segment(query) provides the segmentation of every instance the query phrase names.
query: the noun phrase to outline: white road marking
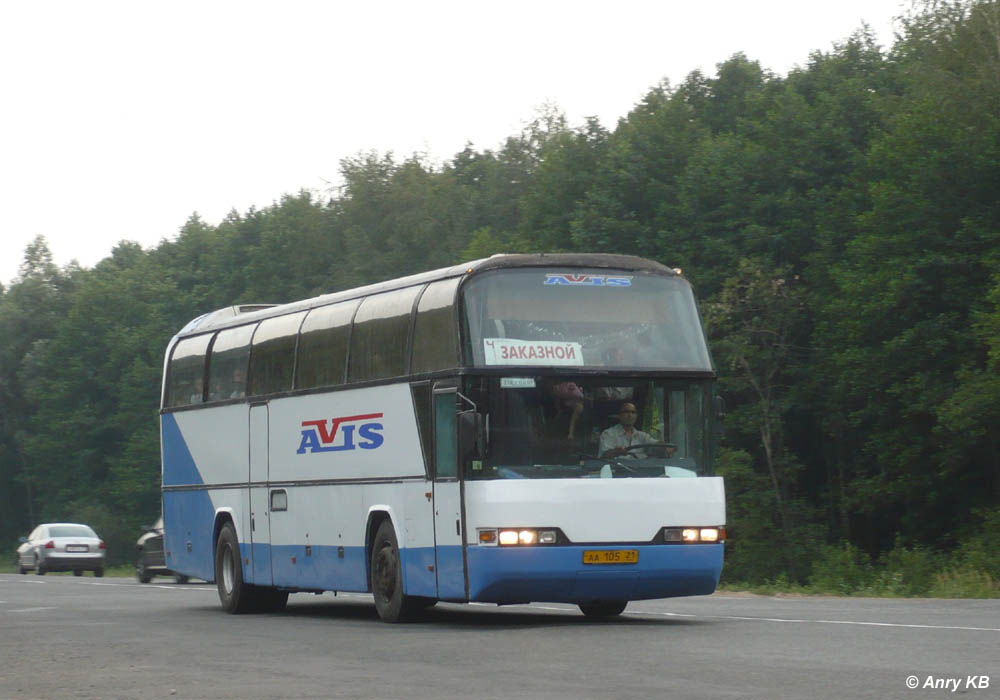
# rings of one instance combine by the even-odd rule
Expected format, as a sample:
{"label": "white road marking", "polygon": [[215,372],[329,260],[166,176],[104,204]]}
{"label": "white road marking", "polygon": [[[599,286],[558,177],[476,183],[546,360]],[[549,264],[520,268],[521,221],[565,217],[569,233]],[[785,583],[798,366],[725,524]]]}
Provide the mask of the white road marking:
{"label": "white road marking", "polygon": [[741,616],[700,615],[663,612],[634,611],[626,614],[695,618],[701,618],[782,623],[805,623],[843,625],[870,626],[900,628],[977,631],[1000,632],[1000,628],[918,624],[841,620],[809,619],[795,619]]}
{"label": "white road marking", "polygon": [[58,609],[55,607],[31,607],[33,608],[12,609],[7,612],[14,613],[19,613],[34,612],[47,610]]}
{"label": "white road marking", "polygon": [[[866,626],[901,628],[971,631],[1000,632],[1000,628],[917,624],[843,620],[802,619],[742,616],[704,615],[671,612],[627,611],[623,615],[638,615],[672,617],[766,622],[779,623],[803,623]],[[532,605],[520,605],[508,607],[527,607],[533,609],[540,609],[563,612],[573,610],[573,607],[557,607],[534,604]]]}

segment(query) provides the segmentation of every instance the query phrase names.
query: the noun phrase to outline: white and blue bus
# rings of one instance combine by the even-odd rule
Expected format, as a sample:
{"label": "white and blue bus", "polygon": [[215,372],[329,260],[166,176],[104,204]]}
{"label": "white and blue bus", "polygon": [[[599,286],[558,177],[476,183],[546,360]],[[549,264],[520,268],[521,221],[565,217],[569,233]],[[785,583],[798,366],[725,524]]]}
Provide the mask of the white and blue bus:
{"label": "white and blue bus", "polygon": [[231,307],[196,318],[173,338],[166,352],[161,410],[162,492],[167,567],[182,575],[216,581],[223,608],[232,613],[282,609],[290,592],[352,591],[373,593],[378,615],[391,623],[437,601],[509,604],[538,601],[576,603],[587,616],[608,617],[621,613],[628,601],[713,593],[723,564],[725,505],[722,478],[711,475],[714,371],[691,287],[678,271],[631,255],[506,255],[278,306]]}

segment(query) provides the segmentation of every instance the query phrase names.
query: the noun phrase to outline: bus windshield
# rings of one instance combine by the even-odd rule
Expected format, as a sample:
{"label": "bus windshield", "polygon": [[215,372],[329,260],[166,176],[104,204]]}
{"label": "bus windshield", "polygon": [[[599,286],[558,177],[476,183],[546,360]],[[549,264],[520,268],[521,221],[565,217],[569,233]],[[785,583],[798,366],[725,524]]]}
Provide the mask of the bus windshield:
{"label": "bus windshield", "polygon": [[464,288],[464,308],[467,333],[465,353],[467,364],[475,367],[498,366],[564,366],[712,371],[711,362],[690,284],[679,277],[588,269],[529,268],[492,271],[473,278]]}
{"label": "bus windshield", "polygon": [[709,411],[711,384],[705,380],[647,379],[582,376],[522,376],[482,378],[483,392],[471,392],[473,401],[482,400],[489,417],[487,458],[472,462],[468,473],[470,479],[555,478],[692,477],[711,473]]}

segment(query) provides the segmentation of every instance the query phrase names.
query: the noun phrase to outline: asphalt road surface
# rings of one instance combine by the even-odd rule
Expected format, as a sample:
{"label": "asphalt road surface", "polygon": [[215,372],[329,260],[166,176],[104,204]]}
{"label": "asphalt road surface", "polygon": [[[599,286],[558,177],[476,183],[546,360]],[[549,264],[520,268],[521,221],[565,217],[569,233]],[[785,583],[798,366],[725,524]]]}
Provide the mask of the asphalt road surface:
{"label": "asphalt road surface", "polygon": [[0,574],[0,699],[55,698],[462,698],[567,698],[721,698],[808,698],[1000,698],[1000,600],[923,600],[724,595],[632,603],[618,620],[597,622],[584,618],[573,605],[541,604],[505,607],[439,604],[414,623],[391,626],[378,621],[370,595],[293,594],[284,613],[236,616],[222,613],[212,584],[177,585],[161,578],[145,586],[128,579]]}

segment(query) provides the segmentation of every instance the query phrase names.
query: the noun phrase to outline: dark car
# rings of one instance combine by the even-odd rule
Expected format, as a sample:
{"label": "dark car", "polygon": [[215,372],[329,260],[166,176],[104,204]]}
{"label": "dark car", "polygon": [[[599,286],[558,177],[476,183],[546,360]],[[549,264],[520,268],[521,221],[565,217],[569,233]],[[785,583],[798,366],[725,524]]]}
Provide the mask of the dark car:
{"label": "dark car", "polygon": [[165,560],[163,529],[163,521],[161,517],[154,525],[143,527],[144,533],[137,541],[136,576],[140,583],[149,583],[154,576],[174,576],[176,583],[187,583],[190,577],[180,574],[175,574],[167,568]]}

